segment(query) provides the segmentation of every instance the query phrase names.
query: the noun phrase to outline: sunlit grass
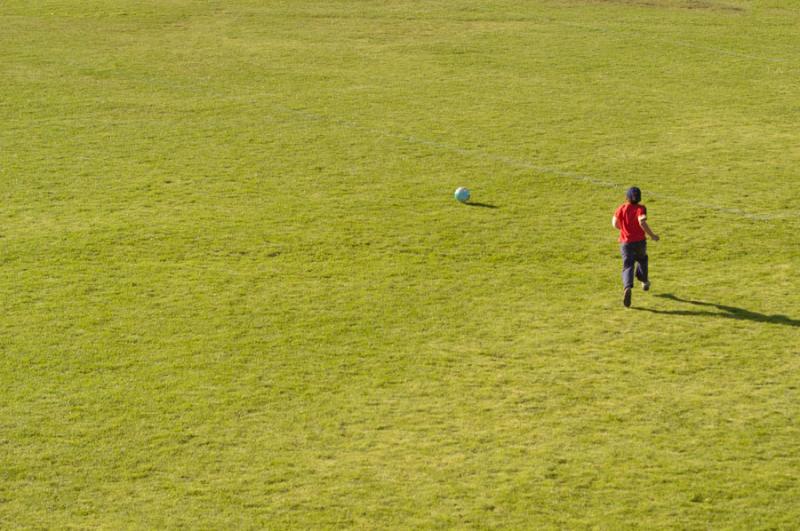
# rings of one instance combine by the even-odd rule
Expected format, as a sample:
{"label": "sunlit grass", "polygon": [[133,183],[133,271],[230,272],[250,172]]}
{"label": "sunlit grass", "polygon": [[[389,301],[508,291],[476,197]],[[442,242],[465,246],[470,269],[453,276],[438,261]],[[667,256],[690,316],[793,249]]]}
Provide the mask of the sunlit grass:
{"label": "sunlit grass", "polygon": [[[651,2],[96,2],[6,2],[0,8],[0,250],[3,317],[0,321],[0,520],[6,527],[504,527],[785,528],[797,523],[799,292],[797,141],[798,15],[790,2],[664,2]],[[635,290],[632,310],[622,308],[618,250],[610,216],[631,184],[642,186],[652,226],[664,239],[650,245],[653,291]],[[476,207],[463,206],[451,198],[456,186],[470,187]]]}

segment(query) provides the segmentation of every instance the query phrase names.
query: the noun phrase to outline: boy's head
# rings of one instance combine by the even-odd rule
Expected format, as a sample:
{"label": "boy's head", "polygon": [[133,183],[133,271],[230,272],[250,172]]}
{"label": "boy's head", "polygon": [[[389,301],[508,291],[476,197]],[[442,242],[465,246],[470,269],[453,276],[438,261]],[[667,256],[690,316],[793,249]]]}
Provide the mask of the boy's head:
{"label": "boy's head", "polygon": [[631,203],[638,204],[641,200],[641,190],[637,187],[632,187],[627,190],[626,195],[627,200]]}

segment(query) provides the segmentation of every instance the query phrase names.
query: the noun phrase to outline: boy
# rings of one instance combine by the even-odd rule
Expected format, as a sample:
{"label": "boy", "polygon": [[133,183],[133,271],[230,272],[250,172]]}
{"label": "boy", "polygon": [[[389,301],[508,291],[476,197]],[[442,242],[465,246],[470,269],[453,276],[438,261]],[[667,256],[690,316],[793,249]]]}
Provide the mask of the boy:
{"label": "boy", "polygon": [[630,187],[626,193],[626,202],[617,209],[612,220],[613,227],[620,230],[621,253],[623,261],[622,279],[624,291],[623,296],[623,303],[626,308],[631,306],[631,293],[634,283],[634,276],[641,281],[643,290],[648,291],[650,287],[648,275],[648,257],[646,251],[646,233],[656,242],[660,239],[650,228],[646,221],[647,216],[646,207],[640,203],[641,199],[641,190],[637,187]]}

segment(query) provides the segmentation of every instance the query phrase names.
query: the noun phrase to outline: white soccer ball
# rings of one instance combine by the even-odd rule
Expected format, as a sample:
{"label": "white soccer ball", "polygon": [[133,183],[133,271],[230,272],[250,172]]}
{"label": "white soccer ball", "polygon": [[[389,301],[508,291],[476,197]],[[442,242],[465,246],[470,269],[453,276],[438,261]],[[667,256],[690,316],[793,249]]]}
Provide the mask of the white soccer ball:
{"label": "white soccer ball", "polygon": [[455,191],[454,195],[455,199],[462,203],[467,202],[470,198],[470,192],[467,188],[463,187],[458,187]]}

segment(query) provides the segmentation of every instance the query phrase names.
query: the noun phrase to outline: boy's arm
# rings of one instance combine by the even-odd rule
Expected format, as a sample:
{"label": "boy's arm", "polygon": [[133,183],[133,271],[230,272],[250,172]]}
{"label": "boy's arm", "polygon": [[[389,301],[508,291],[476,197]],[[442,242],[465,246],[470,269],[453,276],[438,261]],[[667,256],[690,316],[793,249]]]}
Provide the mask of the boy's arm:
{"label": "boy's arm", "polygon": [[646,218],[642,217],[639,220],[640,225],[649,236],[655,241],[659,241],[660,237],[653,232],[649,226],[646,221]]}
{"label": "boy's arm", "polygon": [[612,217],[612,225],[615,229],[619,229],[618,223],[616,215]]}

